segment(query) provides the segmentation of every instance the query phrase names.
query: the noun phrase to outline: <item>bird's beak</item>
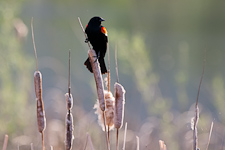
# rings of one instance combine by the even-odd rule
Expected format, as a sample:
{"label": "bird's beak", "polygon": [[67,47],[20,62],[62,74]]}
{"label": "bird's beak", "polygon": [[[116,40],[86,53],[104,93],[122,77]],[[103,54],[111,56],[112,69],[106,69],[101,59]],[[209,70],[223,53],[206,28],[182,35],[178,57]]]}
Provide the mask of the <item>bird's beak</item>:
{"label": "bird's beak", "polygon": [[100,21],[105,21],[102,17]]}

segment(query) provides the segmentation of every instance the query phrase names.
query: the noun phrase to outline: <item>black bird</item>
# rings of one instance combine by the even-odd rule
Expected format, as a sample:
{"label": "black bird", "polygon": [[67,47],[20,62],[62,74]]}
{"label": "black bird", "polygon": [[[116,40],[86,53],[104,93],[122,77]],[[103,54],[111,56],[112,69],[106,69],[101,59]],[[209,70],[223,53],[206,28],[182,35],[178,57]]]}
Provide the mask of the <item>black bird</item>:
{"label": "black bird", "polygon": [[[92,17],[86,27],[85,32],[87,35],[87,37],[86,42],[90,41],[91,44],[96,53],[97,57],[98,60],[100,64],[101,72],[103,74],[107,73],[107,70],[104,59],[106,53],[108,40],[107,33],[107,32],[106,28],[101,25],[101,22],[106,20],[102,19],[104,18],[98,17]],[[93,71],[90,63],[89,58],[85,61],[84,65],[86,65],[86,66],[91,73],[93,73]]]}

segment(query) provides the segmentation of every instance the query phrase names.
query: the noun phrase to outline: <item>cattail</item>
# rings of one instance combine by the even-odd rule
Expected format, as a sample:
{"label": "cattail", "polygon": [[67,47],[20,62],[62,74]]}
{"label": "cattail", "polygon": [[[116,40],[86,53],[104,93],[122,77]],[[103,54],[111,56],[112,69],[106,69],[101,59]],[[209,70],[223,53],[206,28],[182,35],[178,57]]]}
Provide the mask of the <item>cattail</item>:
{"label": "cattail", "polygon": [[[110,146],[108,137],[107,136],[105,120],[105,114],[104,116],[105,107],[104,90],[104,89],[101,73],[99,63],[97,58],[95,57],[97,56],[95,51],[91,49],[91,47],[88,41],[87,43],[90,49],[88,52],[89,60],[90,61],[94,76],[96,84],[98,98],[99,104],[100,109],[103,111],[104,124],[105,128],[105,133],[107,146],[107,150],[110,150]],[[78,17],[79,22],[86,39],[87,39],[87,36],[82,25],[80,18]]]}
{"label": "cattail", "polygon": [[115,89],[115,104],[114,119],[114,124],[115,128],[120,129],[122,127],[123,123],[124,112],[125,96],[125,91],[122,85],[118,83],[115,83],[114,87]]}
{"label": "cattail", "polygon": [[125,91],[122,85],[116,82],[114,85],[115,93],[115,103],[114,120],[114,124],[115,128],[117,128],[116,146],[116,149],[119,150],[119,140],[118,142],[119,136],[119,129],[122,127],[123,123],[124,112],[125,96]]}
{"label": "cattail", "polygon": [[45,116],[44,105],[42,95],[42,75],[40,71],[38,71],[37,54],[35,44],[33,28],[33,19],[32,17],[31,24],[32,37],[35,54],[36,62],[36,71],[34,73],[34,79],[35,91],[37,103],[37,119],[38,129],[41,134],[42,140],[42,150],[45,150],[44,141],[44,132],[46,125],[46,120]]}
{"label": "cattail", "polygon": [[66,150],[70,150],[72,149],[73,139],[74,138],[73,135],[73,127],[74,129],[73,122],[73,116],[71,112],[73,110],[71,110],[73,106],[73,98],[71,93],[70,78],[70,49],[69,51],[69,70],[68,87],[68,93],[65,94],[67,106],[66,124],[66,129],[65,144],[65,148]]}
{"label": "cattail", "polygon": [[[114,117],[114,110],[115,100],[111,92],[110,91],[108,92],[109,91],[104,91],[106,108],[105,109],[105,114],[106,126],[106,130],[109,131],[113,129],[114,127],[113,119]],[[98,116],[98,120],[99,124],[102,128],[103,131],[105,131],[104,122],[104,114],[103,116],[104,112],[101,109],[99,105],[99,101],[97,99],[95,106],[94,104],[94,109],[96,109],[95,114],[99,115]]]}
{"label": "cattail", "polygon": [[65,94],[67,105],[67,110],[71,110],[73,106],[73,98],[71,93],[69,97],[69,93],[67,93]]}
{"label": "cattail", "polygon": [[66,133],[65,146],[66,150],[70,150],[72,149],[73,139],[73,127],[74,129],[73,124],[73,117],[71,113],[67,113],[66,118]]}
{"label": "cattail", "polygon": [[38,129],[40,133],[44,133],[43,132],[45,129],[46,125],[46,121],[44,107],[42,95],[42,75],[40,71],[35,71],[34,76],[35,91],[36,95],[37,105],[37,117]]}
{"label": "cattail", "polygon": [[93,70],[94,78],[95,78],[97,91],[99,103],[101,110],[104,111],[105,109],[105,104],[104,93],[104,89],[101,73],[99,63],[96,57],[96,54],[94,50],[89,50],[88,52],[90,63],[91,61],[91,65]]}

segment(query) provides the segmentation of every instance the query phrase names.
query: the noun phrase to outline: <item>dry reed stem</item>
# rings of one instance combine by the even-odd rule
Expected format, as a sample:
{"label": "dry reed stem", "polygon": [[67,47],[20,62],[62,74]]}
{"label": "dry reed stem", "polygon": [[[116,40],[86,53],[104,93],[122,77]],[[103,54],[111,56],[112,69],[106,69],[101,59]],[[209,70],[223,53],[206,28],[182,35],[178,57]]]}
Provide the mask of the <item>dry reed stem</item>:
{"label": "dry reed stem", "polygon": [[[69,71],[68,75],[69,73],[68,78],[68,92],[69,94],[67,95],[71,95],[71,86],[70,84],[71,80],[70,82],[71,78],[70,76],[71,72],[70,74],[71,71],[70,66],[71,62],[70,64],[71,60],[71,50],[69,48]],[[72,104],[73,106],[73,103]]]}
{"label": "dry reed stem", "polygon": [[123,123],[124,112],[125,96],[125,90],[121,84],[117,83],[114,84],[115,92],[115,104],[114,119],[114,124],[115,128],[120,129],[122,127]]}
{"label": "dry reed stem", "polygon": [[199,117],[199,113],[198,102],[199,96],[201,85],[203,78],[205,68],[205,64],[206,58],[204,58],[203,64],[203,68],[201,77],[198,90],[196,102],[195,109],[194,125],[193,128],[193,148],[194,150],[198,150],[199,149],[198,146],[198,133],[197,129]]}
{"label": "dry reed stem", "polygon": [[35,43],[34,37],[33,26],[33,16],[31,20],[31,25],[32,37],[33,41],[32,39],[33,43],[33,45],[35,54],[36,64],[36,71],[38,71],[38,66],[37,59],[37,55]]}
{"label": "dry reed stem", "polygon": [[116,69],[117,81],[119,84],[119,78],[118,71],[117,58],[117,43],[115,46],[115,59]]}
{"label": "dry reed stem", "polygon": [[119,128],[117,128],[116,131],[116,150],[119,150]]}
{"label": "dry reed stem", "polygon": [[139,138],[140,137],[136,136],[137,144],[137,150],[139,150]]}
{"label": "dry reed stem", "polygon": [[198,130],[197,129],[199,117],[199,110],[198,105],[195,109],[194,125],[193,130],[193,149],[196,150],[198,149]]}
{"label": "dry reed stem", "polygon": [[89,49],[88,54],[91,64],[93,71],[94,76],[96,84],[98,98],[101,110],[104,111],[105,111],[105,104],[104,93],[104,89],[102,77],[100,69],[99,63],[96,57],[96,54],[94,50],[90,50]]}
{"label": "dry reed stem", "polygon": [[160,140],[159,141],[160,150],[167,150],[166,146],[164,141]]}
{"label": "dry reed stem", "polygon": [[67,113],[66,118],[66,135],[65,144],[65,148],[66,150],[70,150],[72,149],[73,139],[73,117],[71,113]]}
{"label": "dry reed stem", "polygon": [[31,150],[34,150],[33,145],[33,143],[31,143]]}
{"label": "dry reed stem", "polygon": [[7,149],[8,139],[8,135],[5,135],[3,146],[3,150],[6,150]]}
{"label": "dry reed stem", "polygon": [[50,146],[50,149],[53,150],[53,146]]}
{"label": "dry reed stem", "polygon": [[108,69],[107,78],[108,82],[107,80],[107,88],[109,93],[110,89],[110,63],[109,50],[109,45],[107,42],[107,49],[108,53],[107,51],[108,57]]}
{"label": "dry reed stem", "polygon": [[91,150],[94,150],[93,144],[91,138],[89,134],[87,133],[88,142],[89,142]]}
{"label": "dry reed stem", "polygon": [[124,135],[124,139],[123,146],[122,150],[125,150],[126,140],[127,128],[127,121],[125,124]]}
{"label": "dry reed stem", "polygon": [[206,150],[208,150],[209,145],[211,137],[213,127],[214,123],[212,121],[211,126],[208,139]]}
{"label": "dry reed stem", "polygon": [[[78,20],[80,24],[80,25],[85,37],[86,40],[87,38],[87,36],[81,22],[80,18],[78,16]],[[88,46],[90,49],[91,51],[91,47],[89,41],[87,41]]]}
{"label": "dry reed stem", "polygon": [[42,150],[45,150],[44,141],[44,132],[41,133],[42,141]]}
{"label": "dry reed stem", "polygon": [[109,140],[107,135],[106,122],[105,111],[103,111],[104,124],[105,136],[106,140],[107,150],[110,150],[110,145]]}

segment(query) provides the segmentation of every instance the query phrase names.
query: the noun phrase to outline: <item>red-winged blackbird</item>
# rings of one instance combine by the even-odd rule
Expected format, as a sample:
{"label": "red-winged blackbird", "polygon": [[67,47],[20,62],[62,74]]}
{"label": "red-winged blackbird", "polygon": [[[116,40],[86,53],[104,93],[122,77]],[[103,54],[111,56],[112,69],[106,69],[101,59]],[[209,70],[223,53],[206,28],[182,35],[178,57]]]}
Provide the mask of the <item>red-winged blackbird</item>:
{"label": "red-winged blackbird", "polygon": [[[104,59],[106,53],[108,40],[107,36],[107,32],[106,28],[101,25],[101,22],[105,20],[104,19],[100,17],[92,17],[86,27],[85,32],[87,35],[86,43],[88,41],[90,41],[91,45],[92,45],[94,50],[95,50],[98,60],[100,64],[101,72],[103,74],[107,73],[107,69],[105,64]],[[85,61],[84,66],[85,64],[89,71],[93,73],[93,71],[90,63],[89,58]]]}

